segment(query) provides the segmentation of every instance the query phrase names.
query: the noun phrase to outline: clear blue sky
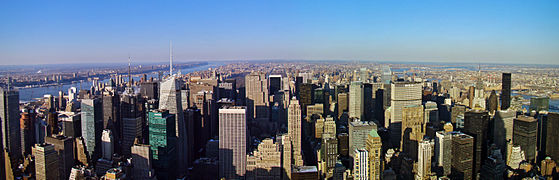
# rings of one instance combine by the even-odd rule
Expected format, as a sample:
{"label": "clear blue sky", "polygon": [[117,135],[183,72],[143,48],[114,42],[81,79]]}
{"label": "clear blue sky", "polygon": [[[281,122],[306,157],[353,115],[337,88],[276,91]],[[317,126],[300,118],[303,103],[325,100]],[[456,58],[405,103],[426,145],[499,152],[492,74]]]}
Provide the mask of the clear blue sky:
{"label": "clear blue sky", "polygon": [[494,1],[369,1],[337,1],[309,0],[295,1],[285,0],[242,1],[238,0],[228,1],[201,0],[197,1],[10,1],[0,1],[0,64],[43,64],[109,62],[126,62],[129,53],[135,61],[150,62],[167,61],[169,40],[173,40],[176,61],[203,60],[228,60],[277,59],[411,61],[530,63],[559,64],[559,0],[541,1],[512,0]]}

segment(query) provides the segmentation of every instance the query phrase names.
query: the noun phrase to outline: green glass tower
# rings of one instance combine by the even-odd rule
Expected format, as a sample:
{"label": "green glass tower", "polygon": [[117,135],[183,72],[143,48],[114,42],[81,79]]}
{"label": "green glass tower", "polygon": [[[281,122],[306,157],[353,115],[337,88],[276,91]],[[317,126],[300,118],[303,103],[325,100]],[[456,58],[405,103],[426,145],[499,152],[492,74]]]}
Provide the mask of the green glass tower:
{"label": "green glass tower", "polygon": [[175,118],[173,114],[169,114],[169,110],[156,110],[149,112],[148,116],[149,126],[149,142],[153,156],[153,165],[156,172],[157,177],[163,179],[168,179],[173,178],[175,173],[172,169],[175,169],[175,151],[176,146],[175,123]]}

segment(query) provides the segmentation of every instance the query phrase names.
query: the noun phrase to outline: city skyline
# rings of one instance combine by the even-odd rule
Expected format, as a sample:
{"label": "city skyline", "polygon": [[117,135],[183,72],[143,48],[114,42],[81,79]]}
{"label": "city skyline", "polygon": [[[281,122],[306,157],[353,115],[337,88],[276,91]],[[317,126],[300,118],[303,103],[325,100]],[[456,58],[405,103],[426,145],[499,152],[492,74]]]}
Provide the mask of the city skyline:
{"label": "city skyline", "polygon": [[396,2],[362,1],[346,3],[308,1],[256,2],[237,1],[233,2],[161,2],[155,3],[123,2],[97,3],[81,2],[34,2],[30,3],[10,2],[1,7],[0,15],[3,26],[0,30],[0,65],[87,63],[103,63],[126,62],[128,55],[132,56],[134,62],[162,62],[168,59],[168,42],[173,39],[176,61],[257,60],[347,60],[409,62],[444,62],[448,63],[467,62],[518,64],[558,64],[559,34],[559,2],[553,1],[522,2],[518,1],[464,2]]}

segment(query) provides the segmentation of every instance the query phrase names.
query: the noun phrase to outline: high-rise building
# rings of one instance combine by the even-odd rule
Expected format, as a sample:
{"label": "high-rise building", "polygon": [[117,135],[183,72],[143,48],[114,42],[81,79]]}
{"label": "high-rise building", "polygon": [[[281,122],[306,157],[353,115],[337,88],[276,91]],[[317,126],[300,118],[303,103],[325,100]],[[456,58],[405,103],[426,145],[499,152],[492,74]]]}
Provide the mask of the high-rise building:
{"label": "high-rise building", "polygon": [[303,115],[304,114],[306,114],[306,107],[309,105],[314,104],[314,99],[313,101],[314,93],[314,89],[316,89],[316,85],[309,83],[302,83],[300,85],[298,97],[299,103],[301,107]]}
{"label": "high-rise building", "polygon": [[292,146],[293,157],[292,158],[292,163],[296,166],[302,166],[303,164],[301,144],[302,138],[302,126],[301,105],[300,105],[298,100],[296,99],[292,99],[288,107],[288,135],[290,138]]}
{"label": "high-rise building", "polygon": [[414,160],[417,160],[418,150],[418,144],[423,138],[425,134],[425,126],[423,106],[421,105],[411,105],[403,108],[402,113],[403,113],[402,118],[402,128],[401,133],[402,135],[400,145],[401,150]]}
{"label": "high-rise building", "polygon": [[512,146],[513,130],[513,121],[516,116],[516,112],[511,110],[497,110],[494,117],[493,124],[493,141],[506,157]]}
{"label": "high-rise building", "polygon": [[338,143],[338,147],[339,149],[338,151],[341,156],[345,157],[349,156],[349,134],[347,133],[341,133],[337,135],[339,145]]}
{"label": "high-rise building", "polygon": [[337,104],[336,102],[337,108],[337,112],[338,120],[342,115],[343,113],[348,111],[348,105],[349,107],[348,101],[349,101],[347,93],[340,93],[338,94],[337,95]]}
{"label": "high-rise building", "polygon": [[368,160],[369,174],[368,172],[369,179],[375,180],[379,180],[380,178],[382,159],[381,160],[382,154],[382,144],[381,139],[376,130],[377,129],[374,129],[369,132],[366,142],[366,149],[368,152],[369,162]]}
{"label": "high-rise building", "polygon": [[268,80],[269,78],[269,83],[270,89],[269,87],[270,93],[268,93],[272,95],[274,94],[280,90],[282,89],[282,76],[280,75],[269,75]]}
{"label": "high-rise building", "polygon": [[136,143],[131,147],[131,151],[132,163],[134,165],[132,171],[132,178],[139,179],[152,179],[154,176],[152,166],[152,154],[150,149],[150,145],[142,144],[138,144]]}
{"label": "high-rise building", "polygon": [[545,136],[546,138],[546,149],[545,154],[546,154],[550,157],[555,160],[559,160],[559,145],[558,147],[559,141],[559,131],[556,129],[559,129],[559,114],[557,113],[550,113],[548,114],[547,123],[547,132]]}
{"label": "high-rise building", "polygon": [[349,97],[349,116],[350,118],[354,118],[363,119],[364,111],[364,104],[363,100],[364,94],[364,86],[362,82],[360,81],[355,81],[350,84]]}
{"label": "high-rise building", "polygon": [[451,168],[452,166],[452,172],[450,176],[454,179],[460,179],[469,180],[474,179],[473,173],[474,165],[474,138],[471,136],[463,133],[457,132],[453,132],[452,137],[452,163]]}
{"label": "high-rise building", "polygon": [[246,171],[247,131],[247,109],[242,106],[232,106],[230,107],[224,107],[219,110],[219,177],[229,179],[238,178],[244,176]]}
{"label": "high-rise building", "polygon": [[483,159],[487,156],[487,141],[486,141],[488,130],[489,125],[490,117],[487,111],[482,111],[473,110],[465,112],[464,125],[464,132],[474,137],[475,147],[474,156],[473,163],[474,161],[473,175],[475,176],[479,173]]}
{"label": "high-rise building", "polygon": [[59,160],[56,152],[52,144],[36,144],[33,149],[33,155],[35,158],[35,175],[36,179],[61,179],[59,173]]}
{"label": "high-rise building", "polygon": [[98,156],[101,152],[101,140],[100,138],[102,134],[103,119],[102,115],[102,104],[100,99],[81,99],[81,118],[82,136],[84,139],[87,152],[90,160],[96,160]]}
{"label": "high-rise building", "polygon": [[511,101],[511,73],[504,73],[502,74],[502,78],[501,103],[501,109],[504,110],[508,109],[510,107]]}
{"label": "high-rise building", "polygon": [[322,144],[321,142],[319,165],[322,167],[318,169],[320,169],[325,178],[329,178],[333,176],[333,171],[335,167],[337,161],[338,151],[338,142],[336,137],[324,137],[326,138],[322,138]]}
{"label": "high-rise building", "polygon": [[433,152],[434,147],[435,143],[433,140],[424,139],[419,142],[418,155],[418,161],[416,179],[428,179],[432,176],[431,172],[431,168]]}
{"label": "high-rise building", "polygon": [[435,146],[435,156],[434,156],[437,163],[436,163],[438,167],[442,167],[442,175],[447,176],[451,173],[451,167],[453,154],[452,153],[452,134],[449,132],[443,131],[439,131],[436,133]]}
{"label": "high-rise building", "polygon": [[354,179],[359,180],[369,180],[369,175],[368,177],[369,169],[368,151],[364,149],[355,149],[353,153],[354,154],[353,163],[353,175]]}
{"label": "high-rise building", "polygon": [[23,111],[21,114],[20,123],[21,129],[20,127],[21,133],[21,144],[22,154],[25,155],[30,154],[32,153],[32,149],[31,149],[35,143],[35,117],[36,115],[32,109],[23,109]]}
{"label": "high-rise building", "polygon": [[525,153],[525,158],[530,162],[534,162],[536,157],[536,151],[537,131],[537,119],[527,116],[519,116],[514,119],[513,136],[513,144],[520,146]]}
{"label": "high-rise building", "polygon": [[143,123],[144,111],[143,104],[139,95],[140,94],[133,93],[130,89],[121,95],[120,104],[120,109],[121,121],[120,125],[121,127],[120,143],[118,145],[122,155],[128,156],[131,155],[131,148],[134,142],[136,137],[144,138],[146,137],[142,137],[143,128],[144,121]]}
{"label": "high-rise building", "polygon": [[422,83],[406,82],[396,82],[391,85],[391,119],[389,127],[391,136],[390,138],[392,146],[396,147],[401,143],[402,129],[403,111],[404,107],[412,105],[416,105],[421,106],[422,96]]}
{"label": "high-rise building", "polygon": [[249,118],[254,119],[265,119],[269,118],[269,100],[268,81],[266,77],[265,73],[259,72],[253,72],[245,77],[245,82],[247,113]]}
{"label": "high-rise building", "polygon": [[47,137],[45,138],[45,142],[54,146],[54,150],[56,151],[58,162],[59,176],[61,180],[64,179],[68,179],[70,175],[71,170],[74,165],[74,139],[72,138],[67,137],[63,136],[56,136],[54,137]]}
{"label": "high-rise building", "polygon": [[173,178],[179,174],[181,170],[177,169],[176,162],[181,160],[177,158],[177,154],[176,150],[177,142],[176,133],[175,131],[176,119],[174,114],[170,114],[168,110],[156,110],[149,112],[148,116],[149,128],[149,143],[153,160],[153,166],[155,170],[157,177],[163,179],[169,179]]}
{"label": "high-rise building", "polygon": [[81,113],[70,112],[66,112],[59,116],[60,120],[63,124],[62,134],[65,136],[70,137],[80,137],[81,135]]}
{"label": "high-rise building", "polygon": [[120,125],[121,121],[120,112],[120,100],[119,95],[117,92],[109,91],[105,91],[102,97],[103,111],[102,109],[103,115],[103,129],[110,129],[112,132],[115,139],[118,140],[120,139]]}
{"label": "high-rise building", "polygon": [[349,144],[350,156],[354,157],[353,156],[353,151],[354,153],[356,149],[362,149],[366,148],[366,142],[369,135],[372,130],[376,130],[377,126],[374,122],[370,121],[354,121],[349,123]]}
{"label": "high-rise building", "polygon": [[487,102],[487,110],[492,114],[494,114],[497,109],[498,111],[499,102],[498,98],[495,91],[496,90],[492,90]]}
{"label": "high-rise building", "polygon": [[19,99],[19,92],[15,90],[0,88],[0,110],[1,134],[3,149],[7,149],[6,150],[11,158],[11,162],[19,158],[22,151],[21,150],[20,122]]}
{"label": "high-rise building", "polygon": [[106,130],[103,130],[101,138],[102,152],[102,158],[107,160],[111,160],[114,153],[114,143],[115,143],[112,131],[108,129],[104,129]]}
{"label": "high-rise building", "polygon": [[549,111],[549,101],[550,101],[549,97],[534,97],[530,98],[530,104],[529,109],[530,113],[532,111],[540,112],[541,111]]}
{"label": "high-rise building", "polygon": [[382,74],[381,78],[383,83],[386,84],[390,84],[392,80],[392,72],[390,68],[390,67],[385,65],[385,66],[382,67]]}
{"label": "high-rise building", "polygon": [[187,137],[186,127],[184,119],[183,109],[182,104],[182,99],[180,91],[180,84],[174,75],[160,83],[159,100],[159,109],[165,109],[169,111],[169,114],[173,114],[175,119],[174,131],[177,139],[177,147],[176,151],[177,155],[178,175],[180,177],[184,176],[187,170],[188,162],[188,157],[187,146]]}
{"label": "high-rise building", "polygon": [[273,140],[268,138],[266,138],[260,143],[255,151],[251,155],[247,155],[246,174],[245,179],[264,179],[279,180],[281,179],[282,171],[281,167],[282,167],[281,159],[282,155],[281,145]]}

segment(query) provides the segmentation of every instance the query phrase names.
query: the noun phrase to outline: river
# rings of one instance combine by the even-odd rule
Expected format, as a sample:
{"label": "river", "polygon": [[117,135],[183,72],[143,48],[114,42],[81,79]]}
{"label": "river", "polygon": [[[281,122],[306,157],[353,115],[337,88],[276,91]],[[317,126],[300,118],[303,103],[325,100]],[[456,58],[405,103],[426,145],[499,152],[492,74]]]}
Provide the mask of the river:
{"label": "river", "polygon": [[[92,81],[84,81],[82,82],[76,82],[74,83],[55,86],[42,87],[26,88],[19,88],[19,97],[21,103],[33,101],[34,99],[41,98],[47,94],[51,94],[54,96],[58,96],[58,92],[63,91],[66,95],[68,92],[68,88],[75,87],[79,89],[85,89],[89,90],[92,85]],[[180,72],[183,74],[199,71],[206,70],[209,68],[213,68],[221,66],[227,64],[224,62],[208,62],[208,64],[206,65],[188,68],[180,69]],[[148,78],[153,77],[157,78],[159,72],[154,72],[147,74]],[[140,76],[133,76],[134,81],[140,81]],[[108,82],[109,79],[104,79],[100,82]],[[178,72],[177,70],[173,72]]]}

